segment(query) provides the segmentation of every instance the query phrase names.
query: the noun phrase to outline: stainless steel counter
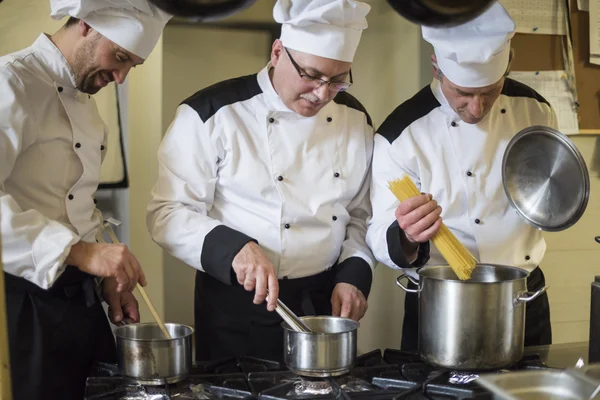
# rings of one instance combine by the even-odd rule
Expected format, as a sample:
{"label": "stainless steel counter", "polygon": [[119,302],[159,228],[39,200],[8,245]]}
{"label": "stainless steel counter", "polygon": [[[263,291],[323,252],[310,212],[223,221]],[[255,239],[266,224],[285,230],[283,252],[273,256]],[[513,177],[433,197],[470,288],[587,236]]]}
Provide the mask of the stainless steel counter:
{"label": "stainless steel counter", "polygon": [[539,354],[544,362],[550,367],[559,368],[563,368],[574,367],[579,359],[582,358],[586,366],[588,362],[588,354],[589,342],[576,342],[574,343],[555,344],[546,346],[525,347],[525,354]]}

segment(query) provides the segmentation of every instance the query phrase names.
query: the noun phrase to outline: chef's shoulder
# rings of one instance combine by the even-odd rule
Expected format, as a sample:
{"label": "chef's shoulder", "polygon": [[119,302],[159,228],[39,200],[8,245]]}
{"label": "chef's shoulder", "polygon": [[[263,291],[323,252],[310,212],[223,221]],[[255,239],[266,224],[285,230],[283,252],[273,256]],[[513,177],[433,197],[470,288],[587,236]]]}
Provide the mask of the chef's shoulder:
{"label": "chef's shoulder", "polygon": [[7,90],[24,96],[28,94],[34,96],[39,87],[39,83],[43,81],[46,76],[42,68],[38,66],[31,48],[27,48],[7,55],[0,56],[0,85],[4,94]]}
{"label": "chef's shoulder", "polygon": [[181,102],[180,106],[185,105],[190,107],[197,113],[201,120],[205,123],[219,113],[229,108],[234,104],[248,101],[262,93],[262,91],[258,83],[257,74],[253,74],[219,82],[200,90]]}
{"label": "chef's shoulder", "polygon": [[391,144],[401,137],[402,134],[408,130],[419,130],[414,128],[421,124],[427,124],[423,120],[435,110],[441,106],[432,91],[430,85],[427,85],[418,92],[411,98],[402,103],[388,116],[377,130],[377,139],[383,138]]}
{"label": "chef's shoulder", "polygon": [[334,97],[333,101],[337,107],[343,107],[347,109],[348,113],[346,114],[351,118],[356,118],[365,122],[369,126],[372,131],[373,125],[372,120],[365,107],[361,104],[359,100],[349,93],[344,91],[345,92],[340,92]]}
{"label": "chef's shoulder", "polygon": [[14,54],[5,55],[0,57],[0,87],[2,87],[3,91],[7,90],[16,91],[23,88],[23,84],[19,76],[27,69],[23,67],[21,59]]}
{"label": "chef's shoulder", "polygon": [[506,97],[510,102],[513,112],[520,111],[530,113],[538,113],[542,116],[547,116],[553,112],[550,103],[540,94],[534,89],[523,83],[506,77],[501,95]]}
{"label": "chef's shoulder", "polygon": [[0,58],[0,69],[9,68],[17,68],[21,67],[25,65],[25,61],[33,52],[33,50],[29,48],[26,48],[9,54],[1,55]]}

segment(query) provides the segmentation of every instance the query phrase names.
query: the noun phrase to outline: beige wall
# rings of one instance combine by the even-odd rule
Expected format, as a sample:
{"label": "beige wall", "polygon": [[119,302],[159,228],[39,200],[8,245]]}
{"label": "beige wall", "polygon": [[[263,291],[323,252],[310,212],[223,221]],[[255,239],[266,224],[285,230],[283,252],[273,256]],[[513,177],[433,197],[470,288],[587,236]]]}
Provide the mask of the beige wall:
{"label": "beige wall", "polygon": [[[161,83],[163,74],[162,51],[162,38],[142,67],[132,70],[129,77],[129,140],[128,153],[130,180],[130,246],[143,268],[148,281],[146,292],[160,316],[164,316],[164,298],[162,249],[153,242],[146,226],[146,206],[150,198],[149,194],[158,176],[156,152],[163,135],[161,110],[163,87]],[[138,298],[143,321],[154,321],[151,314],[138,294]]]}
{"label": "beige wall", "polygon": [[600,149],[597,137],[574,136],[573,140],[585,159],[590,174],[591,190],[588,208],[579,222],[571,228],[563,232],[543,234],[547,241],[548,250],[542,263],[542,268],[546,276],[546,282],[551,286],[548,290],[550,303],[554,343],[581,341],[587,341],[589,336],[590,301],[591,285],[595,275],[600,275],[600,245],[594,241],[594,236],[600,236],[600,199],[598,195],[600,191],[599,163]]}
{"label": "beige wall", "polygon": [[[150,282],[148,292],[159,312],[170,321],[191,323],[193,281],[189,279],[193,271],[168,257],[150,240],[145,223],[145,210],[150,189],[156,178],[156,149],[177,103],[198,88],[201,82],[194,80],[201,74],[208,80],[217,80],[230,73],[219,54],[227,56],[229,49],[246,50],[233,38],[218,40],[206,33],[197,41],[215,45],[209,53],[191,57],[193,62],[200,63],[201,69],[191,74],[185,65],[174,66],[174,60],[183,56],[182,48],[194,43],[182,43],[176,31],[181,28],[168,28],[164,45],[159,45],[145,65],[134,70],[129,78],[129,156],[131,184],[130,197],[131,247],[142,263]],[[587,339],[589,321],[589,286],[594,274],[600,274],[600,245],[593,241],[594,236],[600,234],[600,227],[596,228],[600,203],[596,195],[600,185],[598,174],[598,146],[596,137],[574,137],[575,143],[585,156],[590,168],[592,192],[588,208],[582,220],[570,230],[546,235],[549,250],[542,265],[548,281],[555,343]],[[364,34],[353,69],[356,83],[352,91],[368,109],[377,127],[401,101],[409,97],[430,79],[427,48],[421,44],[418,28],[393,13],[384,1],[372,0],[373,11],[368,16],[370,27]],[[403,294],[392,282],[399,273],[380,265],[376,271],[368,314],[362,322],[359,338],[359,350],[366,351],[378,347],[395,347],[399,345],[403,300]],[[44,0],[6,0],[0,4],[0,54],[5,54],[27,46],[33,42],[41,30],[51,33],[60,26],[59,22],[50,20],[48,2]],[[251,9],[234,18],[270,20],[270,0],[260,0]],[[102,113],[104,107],[112,107],[112,100],[103,101],[101,95],[97,98]],[[259,67],[258,57],[247,63],[249,73]],[[142,306],[143,320],[151,321],[151,314]]]}

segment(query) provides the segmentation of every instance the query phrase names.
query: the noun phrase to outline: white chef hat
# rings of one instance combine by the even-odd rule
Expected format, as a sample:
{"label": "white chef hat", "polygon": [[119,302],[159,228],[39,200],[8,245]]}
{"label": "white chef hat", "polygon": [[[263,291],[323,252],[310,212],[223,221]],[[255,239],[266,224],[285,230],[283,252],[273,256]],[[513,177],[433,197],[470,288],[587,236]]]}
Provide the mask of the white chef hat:
{"label": "white chef hat", "polygon": [[438,67],[447,78],[456,85],[466,87],[483,87],[491,85],[499,81],[505,73],[509,63],[510,43],[515,31],[516,25],[502,5],[496,2],[482,14],[474,19],[461,25],[452,27],[422,27],[423,38],[432,44],[436,55]]}
{"label": "white chef hat", "polygon": [[367,28],[366,16],[371,7],[367,4],[359,1],[349,0],[277,0],[273,12],[275,21],[282,24],[281,35],[280,39],[284,46],[295,50],[327,58],[348,62],[352,62],[361,37],[362,31]]}
{"label": "white chef hat", "polygon": [[158,41],[167,22],[172,16],[145,0],[50,0],[51,6],[51,18],[58,19],[69,16],[84,20],[87,24],[104,36],[118,45],[143,59],[147,59]]}

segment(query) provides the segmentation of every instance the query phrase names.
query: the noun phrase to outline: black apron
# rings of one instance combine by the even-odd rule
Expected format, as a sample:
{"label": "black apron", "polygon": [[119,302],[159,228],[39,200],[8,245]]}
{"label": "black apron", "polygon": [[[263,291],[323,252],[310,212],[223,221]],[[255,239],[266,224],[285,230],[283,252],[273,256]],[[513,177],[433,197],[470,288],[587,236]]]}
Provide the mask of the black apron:
{"label": "black apron", "polygon": [[92,276],[84,273],[74,267],[69,266],[50,289],[45,290],[23,278],[4,273],[5,280],[12,390],[14,399],[36,400],[41,399],[80,400],[84,398],[85,384],[93,364],[98,361],[116,363],[116,351],[114,337],[100,301],[95,292],[95,283]]}
{"label": "black apron", "polygon": [[[245,356],[283,362],[283,338],[282,319],[275,311],[269,312],[265,303],[257,305],[253,303],[254,291],[248,292],[234,279],[233,285],[227,285],[199,270],[196,275],[195,300],[195,323],[196,361],[208,361],[222,358]],[[279,280],[279,298],[295,313],[300,316],[309,315],[332,315],[331,298],[333,287],[333,270],[331,269],[316,275],[304,278]]]}
{"label": "black apron", "polygon": [[[548,296],[546,292],[526,304],[525,340],[523,345],[528,346],[550,345],[552,341],[552,337]],[[405,351],[418,352],[418,293],[406,293],[405,304],[405,313],[402,331],[401,349]],[[527,287],[528,291],[534,292],[545,286],[545,278],[541,269],[537,267],[529,275],[527,281]],[[409,281],[408,288],[415,289],[418,287]]]}

